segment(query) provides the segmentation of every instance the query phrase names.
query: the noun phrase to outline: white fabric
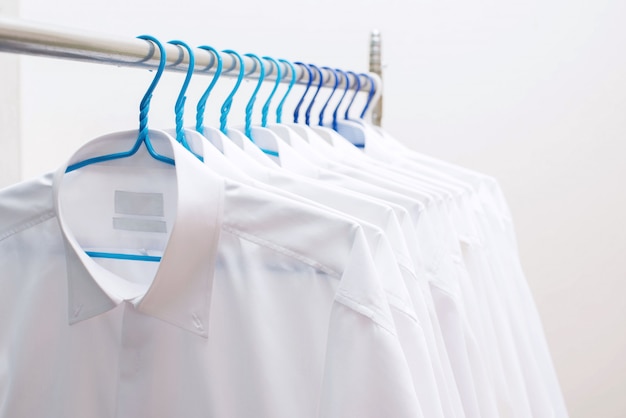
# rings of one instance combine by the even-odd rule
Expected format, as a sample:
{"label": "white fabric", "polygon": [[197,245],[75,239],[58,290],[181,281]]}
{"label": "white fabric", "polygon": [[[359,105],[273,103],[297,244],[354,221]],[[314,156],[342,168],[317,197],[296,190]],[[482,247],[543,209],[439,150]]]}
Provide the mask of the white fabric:
{"label": "white fabric", "polygon": [[[88,166],[66,174],[62,166],[52,180],[51,175],[0,191],[0,361],[0,416],[92,417],[205,416],[244,417],[418,417],[422,415],[387,300],[361,227],[348,219],[210,174],[198,160],[165,134],[150,131],[158,152],[175,157],[175,168],[153,160],[142,147],[135,157]],[[144,208],[136,208],[133,216],[115,212],[113,201],[116,190],[163,195],[162,214],[138,215]],[[106,135],[87,144],[72,157],[70,162],[131,148],[137,132]],[[160,263],[88,258],[83,249],[163,256]],[[111,218],[115,216],[166,225],[166,233],[112,229]]]}
{"label": "white fabric", "polygon": [[[66,164],[55,173],[0,191],[0,417],[44,416],[53,417],[223,416],[228,417],[346,417],[485,418],[568,417],[537,311],[520,265],[510,213],[497,182],[487,176],[411,151],[384,131],[358,121],[338,121],[337,130],[293,124],[252,127],[252,141],[235,128],[227,135],[208,127],[204,137],[189,129],[184,132],[197,158],[163,131],[149,131],[157,152],[177,160],[174,166],[154,160],[143,146],[133,157],[91,164],[66,174]],[[132,148],[137,131],[110,134],[87,143],[70,158],[68,164]],[[108,258],[110,253],[128,255],[130,259]]]}
{"label": "white fabric", "polygon": [[[304,177],[285,174],[278,167],[272,168],[264,166],[252,159],[237,147],[229,143],[228,138],[219,138],[222,134],[218,130],[207,128],[205,134],[221,144],[221,148],[225,155],[231,158],[252,174],[257,181],[274,187],[269,188],[260,184],[256,184],[265,190],[282,191],[315,202],[353,217],[360,223],[366,233],[371,252],[391,309],[400,341],[412,375],[416,393],[426,417],[443,417],[443,407],[440,399],[426,340],[421,322],[430,320],[427,316],[420,321],[416,314],[407,289],[416,280],[412,259],[407,248],[395,214],[390,206],[367,196],[315,182]],[[205,163],[211,168],[213,162],[221,159],[207,142],[196,141],[203,154]],[[370,224],[380,228],[378,232],[372,230]]]}
{"label": "white fabric", "polygon": [[[444,342],[439,325],[428,285],[422,279],[422,288],[416,287],[414,280],[406,286],[413,287],[413,298],[416,311],[421,308],[422,317],[429,318],[423,322],[430,322],[426,333],[438,386],[446,416],[464,416],[447,352],[444,347]],[[301,151],[306,151],[299,157],[293,153],[290,147],[274,139],[270,142],[258,137],[253,136],[259,145],[279,152],[279,162],[282,167],[288,167],[328,183],[337,184],[350,189],[357,190],[404,204],[410,209],[413,205],[420,214],[415,216],[415,222],[428,229],[429,225],[424,219],[425,214],[422,210],[423,206],[416,200],[408,200],[399,194],[389,194],[387,190],[393,186],[383,189],[372,185],[377,179],[366,178],[370,182],[364,182],[312,166],[301,159],[313,157],[314,153],[310,149],[299,147]],[[263,159],[257,148],[244,143],[244,149],[252,156],[258,159]],[[460,355],[465,360],[465,352],[454,349],[461,354],[452,353],[452,355]],[[291,143],[296,146],[297,136],[291,136]],[[468,377],[464,386],[471,386],[472,382]],[[416,253],[417,263],[423,262]],[[431,244],[426,241],[426,247],[430,248]],[[313,162],[322,163],[317,159],[313,159]],[[424,296],[424,292],[428,292],[428,296]],[[435,329],[439,334],[435,336]],[[425,309],[431,310],[428,314]],[[458,360],[457,363],[465,364]],[[300,127],[299,132],[304,129]],[[454,332],[458,332],[455,327]]]}
{"label": "white fabric", "polygon": [[[380,129],[375,129],[377,135],[365,126],[364,151],[370,156],[387,162],[392,170],[405,170],[414,173],[426,173],[431,178],[443,179],[449,184],[456,184],[472,192],[462,212],[473,220],[479,235],[478,242],[468,242],[463,247],[463,258],[470,271],[473,285],[482,288],[484,300],[490,308],[493,327],[492,341],[498,350],[491,359],[501,364],[492,363],[492,367],[501,367],[501,371],[496,371],[496,379],[508,385],[496,384],[500,392],[500,400],[509,402],[510,416],[544,416],[567,417],[567,412],[536,309],[520,267],[510,213],[496,181],[489,177],[415,152],[407,148]],[[508,400],[502,399],[508,395]]]}

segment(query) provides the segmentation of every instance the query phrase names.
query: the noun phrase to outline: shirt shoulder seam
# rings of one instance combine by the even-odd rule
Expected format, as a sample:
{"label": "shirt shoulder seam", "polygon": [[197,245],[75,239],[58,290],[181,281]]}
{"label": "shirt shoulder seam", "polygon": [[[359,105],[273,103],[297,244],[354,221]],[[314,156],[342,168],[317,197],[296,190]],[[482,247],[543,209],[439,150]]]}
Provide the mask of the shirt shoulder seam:
{"label": "shirt shoulder seam", "polygon": [[364,305],[347,293],[340,291],[336,295],[335,300],[350,309],[368,318],[377,325],[394,336],[397,335],[392,322],[388,319],[386,314],[375,309],[371,306]]}
{"label": "shirt shoulder seam", "polygon": [[305,256],[292,250],[276,244],[255,235],[250,234],[237,229],[230,225],[226,224],[222,224],[222,226],[225,230],[251,242],[264,246],[289,257],[294,258],[312,267],[322,271],[336,278],[340,278],[341,274],[335,270],[315,260]]}
{"label": "shirt shoulder seam", "polygon": [[48,211],[34,215],[16,224],[13,224],[3,230],[0,230],[0,241],[7,239],[16,234],[48,220],[55,216],[55,210],[48,210]]}

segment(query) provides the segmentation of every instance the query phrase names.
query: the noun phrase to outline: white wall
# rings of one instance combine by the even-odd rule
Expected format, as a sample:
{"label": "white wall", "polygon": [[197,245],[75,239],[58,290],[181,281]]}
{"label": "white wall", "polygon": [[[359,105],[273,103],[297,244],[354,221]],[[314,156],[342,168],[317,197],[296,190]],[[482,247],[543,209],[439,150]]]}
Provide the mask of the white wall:
{"label": "white wall", "polygon": [[[19,56],[7,54],[0,54],[0,100],[0,187],[19,181],[21,177],[20,155],[19,114]],[[4,0],[0,5],[0,16],[6,16],[15,17],[18,12],[18,0]]]}
{"label": "white wall", "polygon": [[[207,43],[217,47],[366,71],[368,34],[373,27],[382,30],[386,65],[384,123],[387,129],[417,149],[497,176],[509,200],[517,226],[521,254],[540,312],[572,417],[626,417],[626,257],[626,195],[623,182],[626,177],[626,105],[625,2],[606,0],[587,1],[545,0],[508,1],[478,0],[471,2],[452,0],[415,2],[390,0],[304,2],[282,0],[209,2],[152,0],[87,2],[76,0],[19,0],[22,18],[128,36],[149,33],[163,40],[178,38],[193,44]],[[21,178],[27,178],[55,168],[81,143],[105,132],[136,127],[138,102],[152,75],[144,71],[27,57],[21,57],[20,82]],[[151,127],[173,126],[173,103],[183,76],[167,73],[154,96]],[[209,121],[216,123],[220,104],[233,80],[220,82],[208,109]],[[208,79],[193,79],[188,103],[194,103]],[[232,122],[241,123],[246,96],[236,98]],[[0,158],[13,154],[15,146],[1,141]]]}

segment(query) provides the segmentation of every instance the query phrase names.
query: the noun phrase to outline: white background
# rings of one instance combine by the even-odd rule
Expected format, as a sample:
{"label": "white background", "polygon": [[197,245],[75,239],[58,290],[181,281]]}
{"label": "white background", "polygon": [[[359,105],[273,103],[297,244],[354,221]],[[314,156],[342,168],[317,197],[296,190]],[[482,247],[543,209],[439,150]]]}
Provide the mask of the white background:
{"label": "white background", "polygon": [[[194,45],[203,44],[361,71],[367,70],[369,30],[379,28],[383,35],[385,71],[384,127],[415,149],[491,174],[500,181],[514,213],[523,264],[539,307],[571,417],[616,418],[626,416],[626,81],[626,2],[606,0],[473,0],[300,1],[274,0],[259,1],[137,0],[133,2],[117,0],[2,0],[0,13],[69,27],[131,37],[147,32],[164,41],[177,38]],[[103,133],[137,127],[138,103],[152,76],[148,71],[0,54],[0,187],[56,168],[80,144]],[[154,96],[151,127],[173,126],[173,105],[183,75],[166,73]],[[233,79],[222,79],[208,104],[207,121],[217,123],[220,105]],[[186,121],[193,124],[195,103],[209,78],[193,78]],[[231,118],[232,124],[241,124],[252,81],[235,100]]]}

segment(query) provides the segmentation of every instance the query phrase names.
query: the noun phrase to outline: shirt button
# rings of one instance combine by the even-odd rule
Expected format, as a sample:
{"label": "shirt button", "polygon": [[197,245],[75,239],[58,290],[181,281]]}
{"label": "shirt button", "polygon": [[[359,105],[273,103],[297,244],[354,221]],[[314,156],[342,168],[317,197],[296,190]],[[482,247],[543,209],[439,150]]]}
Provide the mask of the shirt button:
{"label": "shirt button", "polygon": [[192,316],[193,320],[194,321],[192,321],[195,328],[200,331],[204,332],[204,327],[202,322],[200,318],[197,314],[194,313]]}

